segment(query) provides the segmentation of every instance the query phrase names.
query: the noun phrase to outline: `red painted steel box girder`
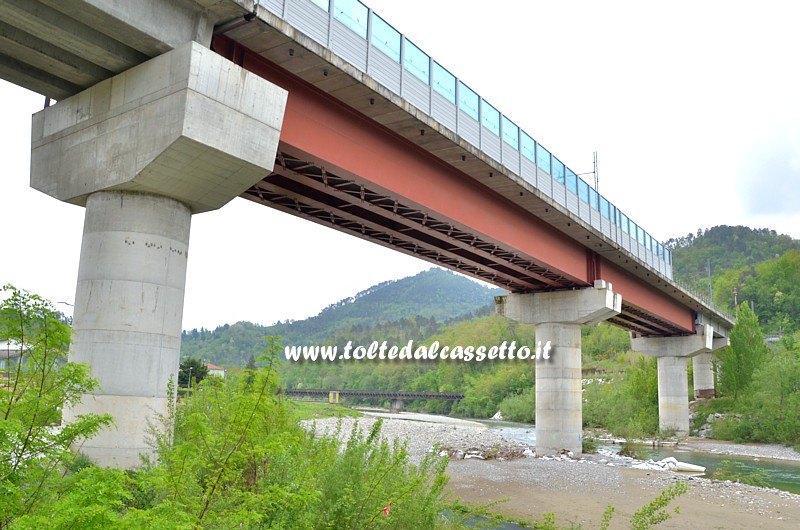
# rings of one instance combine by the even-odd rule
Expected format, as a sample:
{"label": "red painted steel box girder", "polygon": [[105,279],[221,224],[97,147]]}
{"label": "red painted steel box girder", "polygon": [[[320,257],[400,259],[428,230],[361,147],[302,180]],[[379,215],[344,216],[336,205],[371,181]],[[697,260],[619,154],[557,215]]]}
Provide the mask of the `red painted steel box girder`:
{"label": "red painted steel box girder", "polygon": [[690,333],[694,333],[694,311],[637,277],[590,251],[584,246],[450,165],[280,67],[225,37],[217,36],[213,44],[215,50],[252,72],[288,90],[289,94],[281,134],[281,149],[314,162],[340,175],[369,186],[455,224],[526,256],[569,279],[577,286],[590,286],[595,278],[612,282],[614,291],[621,294],[625,302]]}

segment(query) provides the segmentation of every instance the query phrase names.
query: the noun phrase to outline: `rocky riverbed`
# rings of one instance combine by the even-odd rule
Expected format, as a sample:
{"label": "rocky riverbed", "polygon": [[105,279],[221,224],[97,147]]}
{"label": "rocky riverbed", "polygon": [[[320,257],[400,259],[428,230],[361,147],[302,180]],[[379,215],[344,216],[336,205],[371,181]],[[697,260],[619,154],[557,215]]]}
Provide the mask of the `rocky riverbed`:
{"label": "rocky riverbed", "polygon": [[[800,516],[800,496],[773,489],[753,487],[728,481],[717,481],[664,471],[649,471],[632,469],[633,460],[605,454],[591,455],[578,459],[563,455],[559,457],[535,457],[525,444],[503,437],[501,431],[490,430],[480,423],[420,414],[402,413],[367,415],[356,420],[345,418],[341,420],[340,437],[348,436],[355,420],[367,432],[379,415],[384,417],[382,432],[385,438],[404,440],[412,460],[417,462],[435,447],[446,448],[452,460],[448,468],[450,493],[468,503],[485,504],[502,500],[493,510],[518,518],[534,521],[546,512],[555,512],[560,526],[572,523],[589,528],[598,526],[606,506],[615,506],[614,528],[626,528],[631,515],[676,480],[688,481],[690,491],[673,502],[672,506],[680,506],[681,513],[658,528],[795,528]],[[691,449],[764,458],[800,459],[800,455],[790,449],[777,446],[738,445],[696,440],[690,443]],[[334,433],[339,420],[329,418],[315,421],[318,435]]]}
{"label": "rocky riverbed", "polygon": [[339,420],[332,418],[315,420],[317,432],[322,435],[332,435],[338,428],[342,437],[346,439],[356,421],[363,431],[368,432],[378,417],[383,417],[382,436],[388,440],[400,439],[404,440],[412,461],[418,463],[425,455],[436,447],[456,453],[460,450],[465,457],[468,452],[478,452],[485,458],[509,458],[522,455],[527,445],[507,439],[477,422],[431,415],[410,413],[392,414],[375,413],[366,415],[356,420],[349,418],[343,418],[339,427]]}

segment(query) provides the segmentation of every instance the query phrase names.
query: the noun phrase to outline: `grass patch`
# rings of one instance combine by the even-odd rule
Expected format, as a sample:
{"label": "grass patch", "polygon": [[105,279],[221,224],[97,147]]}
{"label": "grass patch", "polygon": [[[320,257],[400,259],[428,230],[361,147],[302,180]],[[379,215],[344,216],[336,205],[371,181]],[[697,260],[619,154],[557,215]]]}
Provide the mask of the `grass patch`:
{"label": "grass patch", "polygon": [[[493,510],[500,504],[508,501],[508,498],[503,498],[486,504],[478,505],[466,503],[458,500],[452,502],[445,507],[452,515],[448,518],[451,523],[459,528],[467,527],[482,528],[491,528],[498,524],[511,523],[528,528],[536,528],[533,523],[525,519],[510,517]],[[485,519],[485,521],[476,520],[475,518],[481,519]]]}
{"label": "grass patch", "polygon": [[318,419],[330,417],[359,417],[362,415],[359,411],[340,405],[332,404],[321,402],[306,401],[286,400],[286,406],[291,415],[298,421]]}

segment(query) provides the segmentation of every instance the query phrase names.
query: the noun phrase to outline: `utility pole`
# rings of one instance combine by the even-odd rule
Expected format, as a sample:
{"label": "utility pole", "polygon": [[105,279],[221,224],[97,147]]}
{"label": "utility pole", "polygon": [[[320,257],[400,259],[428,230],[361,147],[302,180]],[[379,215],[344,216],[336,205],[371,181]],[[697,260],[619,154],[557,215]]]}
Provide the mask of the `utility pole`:
{"label": "utility pole", "polygon": [[594,187],[596,191],[599,191],[599,181],[598,168],[597,151],[593,151],[594,173]]}

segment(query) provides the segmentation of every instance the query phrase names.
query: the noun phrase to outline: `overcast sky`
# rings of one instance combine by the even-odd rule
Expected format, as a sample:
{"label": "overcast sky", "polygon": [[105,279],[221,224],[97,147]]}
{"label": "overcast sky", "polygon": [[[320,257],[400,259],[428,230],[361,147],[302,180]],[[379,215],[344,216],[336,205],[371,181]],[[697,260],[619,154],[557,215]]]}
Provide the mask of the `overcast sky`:
{"label": "overcast sky", "polygon": [[[800,35],[796,28],[797,9],[792,2],[668,2],[567,1],[373,0],[365,3],[580,174],[592,170],[592,151],[599,152],[599,191],[660,241],[721,224],[768,228],[800,238],[800,76],[797,65]],[[324,307],[379,282],[410,275],[430,267],[428,263],[237,198],[221,210],[193,217],[183,328],[213,327],[242,320],[265,324],[315,315]],[[0,283],[11,283],[57,302],[73,303],[83,220],[83,208],[61,203],[29,187],[30,115],[41,109],[45,98],[0,81],[0,99],[3,170],[0,180],[0,223],[3,247],[0,263]],[[67,304],[56,305],[69,314]]]}

